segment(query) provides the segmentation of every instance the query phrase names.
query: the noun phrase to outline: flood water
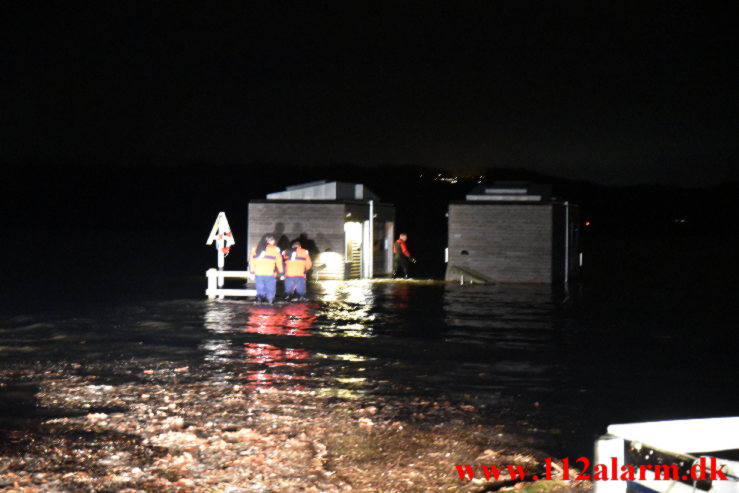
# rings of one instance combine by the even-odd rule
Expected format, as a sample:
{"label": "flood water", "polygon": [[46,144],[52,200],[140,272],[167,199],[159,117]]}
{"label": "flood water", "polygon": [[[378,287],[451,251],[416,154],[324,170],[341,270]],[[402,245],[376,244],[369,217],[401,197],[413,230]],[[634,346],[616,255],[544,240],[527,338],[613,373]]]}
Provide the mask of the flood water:
{"label": "flood water", "polygon": [[[562,456],[590,455],[593,440],[609,423],[736,414],[739,401],[731,384],[739,342],[734,332],[736,311],[733,274],[725,273],[717,263],[706,262],[700,268],[674,273],[668,257],[661,266],[639,256],[596,255],[593,261],[600,270],[566,290],[543,286],[463,286],[438,282],[328,281],[311,284],[312,302],[263,306],[240,300],[208,301],[201,295],[206,279],[156,277],[156,295],[60,297],[61,301],[39,305],[27,297],[16,306],[6,306],[0,319],[0,349],[3,370],[74,362],[85,372],[112,383],[131,377],[116,368],[153,367],[161,363],[183,365],[201,371],[234,375],[246,389],[311,389],[327,396],[348,400],[370,396],[403,399],[411,397],[472,401],[494,419],[503,407],[523,416],[535,409],[533,428],[547,433]],[[32,389],[5,382],[1,410],[5,418],[36,414]],[[622,268],[638,263],[640,272]]]}

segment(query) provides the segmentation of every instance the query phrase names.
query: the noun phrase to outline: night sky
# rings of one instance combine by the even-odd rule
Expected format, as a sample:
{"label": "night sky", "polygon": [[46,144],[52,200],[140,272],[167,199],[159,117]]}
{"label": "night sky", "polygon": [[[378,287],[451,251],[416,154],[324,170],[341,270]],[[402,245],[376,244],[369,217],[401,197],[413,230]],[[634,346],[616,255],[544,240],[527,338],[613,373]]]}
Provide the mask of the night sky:
{"label": "night sky", "polygon": [[243,2],[227,7],[203,1],[194,6],[128,1],[124,2],[89,2],[83,7],[66,2],[34,7],[28,2],[4,2],[0,9],[1,163],[12,166],[31,165],[75,166],[228,165],[254,166],[263,162],[308,165],[347,163],[366,166],[410,164],[445,168],[456,173],[471,173],[488,168],[522,169],[610,185],[653,183],[684,186],[709,185],[739,180],[739,124],[737,19],[727,2],[661,2],[659,7],[623,2],[366,2]]}

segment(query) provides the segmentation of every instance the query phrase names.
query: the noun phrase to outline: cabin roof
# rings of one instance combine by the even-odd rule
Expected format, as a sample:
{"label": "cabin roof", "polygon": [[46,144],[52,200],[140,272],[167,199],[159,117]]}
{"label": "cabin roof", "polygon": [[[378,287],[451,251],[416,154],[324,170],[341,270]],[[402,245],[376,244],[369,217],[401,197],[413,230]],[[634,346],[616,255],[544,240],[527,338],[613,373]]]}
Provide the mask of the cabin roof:
{"label": "cabin roof", "polygon": [[345,201],[363,201],[370,200],[379,201],[379,197],[363,184],[334,181],[321,180],[288,186],[285,191],[280,191],[267,194],[267,200],[319,200],[324,201],[328,200]]}
{"label": "cabin roof", "polygon": [[503,202],[530,203],[538,203],[549,202],[551,199],[551,185],[530,183],[526,182],[495,182],[488,184],[483,184],[479,185],[469,192],[466,196],[466,201]]}

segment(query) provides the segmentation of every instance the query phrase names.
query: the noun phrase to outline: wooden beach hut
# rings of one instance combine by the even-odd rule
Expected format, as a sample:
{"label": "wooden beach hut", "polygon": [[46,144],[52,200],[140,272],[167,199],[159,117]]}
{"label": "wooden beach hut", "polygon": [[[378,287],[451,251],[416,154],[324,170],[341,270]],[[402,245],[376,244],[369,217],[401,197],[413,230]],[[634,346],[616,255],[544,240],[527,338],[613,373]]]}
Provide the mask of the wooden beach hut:
{"label": "wooden beach hut", "polygon": [[393,266],[392,251],[395,217],[395,210],[392,204],[382,203],[374,193],[362,184],[330,181],[317,181],[288,187],[284,190],[268,194],[265,199],[253,200],[248,204],[248,241],[250,250],[266,234],[274,234],[281,249],[287,248],[292,240],[299,239],[303,247],[309,250],[314,261],[313,279],[350,279],[369,278],[391,274]]}
{"label": "wooden beach hut", "polygon": [[579,230],[578,207],[565,201],[552,199],[550,186],[524,183],[497,183],[490,185],[479,185],[466,196],[466,201],[450,203],[448,211],[448,242],[446,280],[515,283],[556,283],[569,281],[579,268],[581,260],[578,248]]}

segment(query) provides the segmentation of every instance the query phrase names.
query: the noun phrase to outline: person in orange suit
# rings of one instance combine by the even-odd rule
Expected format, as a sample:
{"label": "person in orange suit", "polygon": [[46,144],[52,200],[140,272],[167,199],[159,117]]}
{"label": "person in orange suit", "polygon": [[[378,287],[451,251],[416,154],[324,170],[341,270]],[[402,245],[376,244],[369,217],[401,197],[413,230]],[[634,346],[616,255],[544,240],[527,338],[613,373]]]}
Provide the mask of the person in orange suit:
{"label": "person in orange suit", "polygon": [[282,275],[284,271],[282,257],[279,249],[275,244],[275,240],[274,236],[268,234],[257,246],[253,248],[250,254],[249,269],[251,273],[255,275],[257,295],[257,302],[264,301],[272,305],[276,292],[276,282],[275,273]]}
{"label": "person in orange suit", "polygon": [[298,299],[302,301],[306,299],[307,283],[306,274],[312,267],[312,262],[308,250],[301,247],[301,243],[297,240],[293,241],[290,249],[283,252],[283,257],[285,264],[285,298],[289,299],[297,295]]}

